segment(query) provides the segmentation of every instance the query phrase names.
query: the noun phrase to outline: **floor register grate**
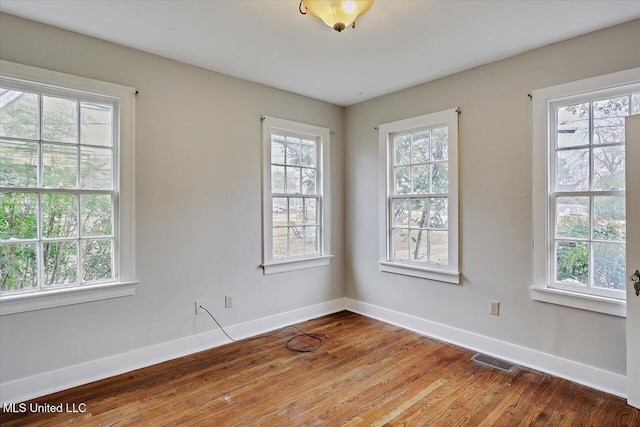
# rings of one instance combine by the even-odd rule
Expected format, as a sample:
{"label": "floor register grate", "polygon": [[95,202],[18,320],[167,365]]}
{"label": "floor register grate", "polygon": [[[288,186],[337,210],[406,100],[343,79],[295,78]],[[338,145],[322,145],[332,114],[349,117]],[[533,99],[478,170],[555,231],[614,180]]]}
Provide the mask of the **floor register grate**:
{"label": "floor register grate", "polygon": [[516,365],[484,354],[476,353],[472,358],[472,360],[481,364],[492,367],[507,372],[513,372],[516,366]]}

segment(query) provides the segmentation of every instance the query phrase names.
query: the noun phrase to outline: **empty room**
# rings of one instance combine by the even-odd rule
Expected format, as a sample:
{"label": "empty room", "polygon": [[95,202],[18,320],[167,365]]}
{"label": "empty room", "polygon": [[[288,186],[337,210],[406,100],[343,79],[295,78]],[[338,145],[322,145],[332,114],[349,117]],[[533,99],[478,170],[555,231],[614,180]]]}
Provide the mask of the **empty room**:
{"label": "empty room", "polygon": [[640,426],[640,1],[372,0],[0,0],[0,423],[4,426],[99,425],[199,426]]}

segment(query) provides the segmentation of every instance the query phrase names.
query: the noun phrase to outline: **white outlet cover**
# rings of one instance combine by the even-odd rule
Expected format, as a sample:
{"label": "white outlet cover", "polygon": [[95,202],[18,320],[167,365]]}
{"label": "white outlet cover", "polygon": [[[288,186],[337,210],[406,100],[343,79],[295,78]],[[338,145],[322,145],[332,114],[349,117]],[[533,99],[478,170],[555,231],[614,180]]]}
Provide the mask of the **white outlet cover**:
{"label": "white outlet cover", "polygon": [[204,300],[196,300],[194,304],[195,304],[195,310],[196,314],[204,313],[204,311],[201,307],[202,305],[203,307],[205,303]]}
{"label": "white outlet cover", "polygon": [[500,302],[494,301],[490,301],[490,314],[493,315],[499,316],[500,306]]}

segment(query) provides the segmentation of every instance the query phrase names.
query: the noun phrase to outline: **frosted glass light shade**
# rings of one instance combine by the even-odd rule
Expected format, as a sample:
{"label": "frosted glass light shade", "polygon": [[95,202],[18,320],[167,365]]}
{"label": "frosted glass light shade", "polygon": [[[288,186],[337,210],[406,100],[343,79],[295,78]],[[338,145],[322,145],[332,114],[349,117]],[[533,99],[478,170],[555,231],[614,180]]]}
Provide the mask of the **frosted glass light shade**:
{"label": "frosted glass light shade", "polygon": [[371,8],[374,0],[302,0],[301,7],[304,6],[309,14],[318,18],[337,31],[340,32],[349,25],[354,26],[356,18],[365,13]]}

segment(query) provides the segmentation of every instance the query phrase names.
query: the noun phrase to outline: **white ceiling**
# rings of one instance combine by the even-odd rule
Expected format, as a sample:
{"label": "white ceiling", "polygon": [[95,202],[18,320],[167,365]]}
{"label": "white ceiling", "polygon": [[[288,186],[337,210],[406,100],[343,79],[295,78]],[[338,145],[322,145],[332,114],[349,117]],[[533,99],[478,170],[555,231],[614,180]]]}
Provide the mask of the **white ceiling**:
{"label": "white ceiling", "polygon": [[346,106],[552,43],[640,17],[640,1],[484,1],[433,1],[377,0],[370,11],[359,19],[356,28],[337,33],[316,18],[299,15],[298,0],[254,0],[170,1],[54,0],[44,1],[22,0],[0,0],[1,11],[60,27],[237,77],[340,105]]}

